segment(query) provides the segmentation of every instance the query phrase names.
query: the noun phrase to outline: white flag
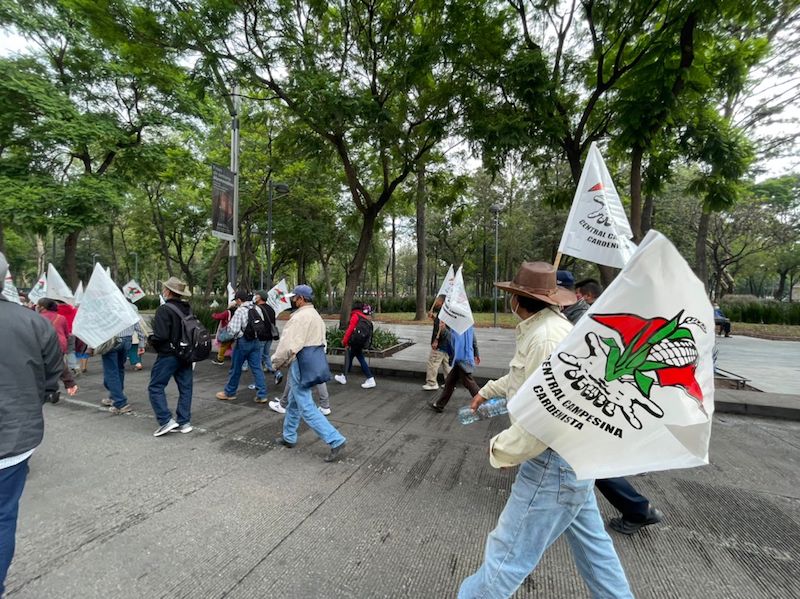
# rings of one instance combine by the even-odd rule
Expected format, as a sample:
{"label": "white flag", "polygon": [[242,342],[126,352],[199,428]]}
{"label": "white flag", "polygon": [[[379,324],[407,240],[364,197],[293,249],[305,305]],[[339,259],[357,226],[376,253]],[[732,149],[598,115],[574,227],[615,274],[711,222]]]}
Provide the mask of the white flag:
{"label": "white flag", "polygon": [[49,262],[47,274],[47,283],[44,297],[50,298],[74,305],[74,296],[71,289],[63,279],[53,264]]}
{"label": "white flag", "polygon": [[609,172],[594,142],[590,147],[558,250],[561,253],[592,262],[622,269],[637,247],[631,240],[633,235],[624,209]]}
{"label": "white flag", "polygon": [[159,294],[160,305],[164,305],[166,302],[163,296],[164,295]]}
{"label": "white flag", "polygon": [[74,305],[77,306],[79,305],[83,296],[84,292],[84,287],[82,281],[79,281],[79,284],[74,293],[75,301]]}
{"label": "white flag", "polygon": [[18,291],[13,282],[13,278],[9,269],[6,273],[5,277],[2,291],[2,295],[9,301],[14,303],[21,304]]}
{"label": "white flag", "polygon": [[509,411],[521,427],[559,453],[573,467],[579,479],[604,478],[707,464],[712,415],[714,410],[713,350],[715,339],[713,312],[704,288],[675,247],[663,235],[651,230],[628,264],[554,352],[525,383],[509,402]]}
{"label": "white flag", "polygon": [[146,295],[137,282],[133,279],[132,279],[123,286],[123,293],[127,299],[131,300],[134,303]]}
{"label": "white flag", "polygon": [[47,278],[46,273],[43,272],[39,278],[36,284],[30,291],[28,294],[29,301],[34,304],[35,304],[41,299],[45,296],[47,289]]}
{"label": "white flag", "polygon": [[279,283],[269,290],[268,295],[267,302],[273,309],[276,315],[286,310],[291,308],[291,304],[290,299],[285,296],[289,293],[287,284],[285,279],[282,279]]}
{"label": "white flag", "polygon": [[234,301],[235,299],[235,291],[230,281],[227,285],[226,291],[227,291],[228,303],[229,307]]}
{"label": "white flag", "polygon": [[437,293],[437,297],[443,295],[448,295],[453,285],[455,279],[455,275],[454,266],[451,264],[443,281]]}
{"label": "white flag", "polygon": [[439,314],[439,319],[461,335],[474,324],[474,319],[464,285],[462,271],[462,267],[460,267],[454,278],[452,286],[447,293],[447,297],[443,305]]}
{"label": "white flag", "polygon": [[91,347],[97,347],[115,335],[139,321],[139,316],[134,307],[128,302],[100,264],[96,263],[91,277],[86,287],[84,294],[73,323],[73,333]]}

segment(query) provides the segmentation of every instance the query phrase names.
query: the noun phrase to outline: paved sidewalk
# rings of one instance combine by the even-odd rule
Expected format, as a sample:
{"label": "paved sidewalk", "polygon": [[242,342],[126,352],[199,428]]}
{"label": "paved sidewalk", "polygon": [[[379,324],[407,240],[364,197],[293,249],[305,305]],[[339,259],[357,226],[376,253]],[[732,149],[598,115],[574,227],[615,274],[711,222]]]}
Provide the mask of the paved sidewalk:
{"label": "paved sidewalk", "polygon": [[[426,408],[433,395],[420,389],[420,380],[380,377],[376,389],[362,390],[353,379],[347,386],[331,384],[332,420],[349,439],[342,462],[323,464],[327,448],[304,426],[296,449],[275,448],[270,442],[281,430],[282,417],[253,402],[254,391],[243,390],[233,403],[212,399],[224,382],[227,370],[204,361],[196,370],[193,434],[152,438],[156,426],[145,395],[152,355],[145,355],[145,372],[128,374],[125,385],[136,414],[115,417],[97,407],[103,395],[99,361],[94,359],[76,400],[46,407],[47,428],[44,445],[35,453],[21,507],[17,554],[8,579],[8,599],[217,598],[429,598],[454,597],[460,581],[480,564],[484,542],[506,500],[515,471],[490,469],[486,456],[487,440],[507,424],[503,417],[462,428],[454,412],[469,399],[460,389],[443,415]],[[799,597],[800,589],[800,423],[718,413],[712,433],[711,466],[635,477],[634,482],[666,515],[665,521],[630,538],[611,533],[636,595],[640,599],[691,597],[706,599]],[[539,567],[518,592],[516,598],[580,598],[588,596],[562,539],[549,549]],[[616,514],[603,499],[598,500],[605,519]]]}

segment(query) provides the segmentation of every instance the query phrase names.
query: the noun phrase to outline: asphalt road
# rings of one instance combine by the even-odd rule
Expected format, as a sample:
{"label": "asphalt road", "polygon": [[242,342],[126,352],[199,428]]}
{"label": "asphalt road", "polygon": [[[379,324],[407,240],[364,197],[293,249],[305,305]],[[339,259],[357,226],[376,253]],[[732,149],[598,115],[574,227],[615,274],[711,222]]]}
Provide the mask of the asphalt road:
{"label": "asphalt road", "polygon": [[[203,362],[196,371],[193,433],[153,438],[156,424],[146,398],[147,370],[127,376],[127,390],[135,415],[114,416],[97,408],[103,395],[98,361],[93,360],[91,374],[81,378],[77,401],[46,407],[46,440],[31,460],[31,472],[21,505],[16,559],[7,580],[9,599],[187,597],[284,597],[289,598],[454,597],[460,581],[480,564],[485,539],[505,503],[515,472],[488,467],[486,441],[505,426],[504,417],[462,428],[454,412],[468,400],[467,392],[459,389],[444,414],[432,413],[425,404],[434,396],[409,379],[379,379],[377,389],[361,390],[356,376],[346,387],[331,384],[332,421],[349,439],[341,462],[323,464],[328,448],[303,426],[297,449],[276,448],[270,441],[281,432],[282,417],[251,401],[255,392],[244,390],[233,403],[212,399],[224,383],[225,369]],[[709,467],[639,476],[633,481],[666,515],[665,521],[630,538],[611,533],[637,598],[696,597],[706,599],[800,597],[800,423],[721,414],[715,417]],[[588,596],[562,539],[549,549],[539,567],[518,592],[517,597],[568,598]],[[616,514],[602,498],[599,502],[606,519]]]}

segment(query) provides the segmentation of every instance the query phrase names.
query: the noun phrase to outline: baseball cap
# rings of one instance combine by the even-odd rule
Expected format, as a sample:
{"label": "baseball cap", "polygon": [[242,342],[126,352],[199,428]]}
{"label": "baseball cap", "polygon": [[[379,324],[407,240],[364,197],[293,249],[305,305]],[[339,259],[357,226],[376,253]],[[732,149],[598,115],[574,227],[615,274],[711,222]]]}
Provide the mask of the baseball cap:
{"label": "baseball cap", "polygon": [[244,302],[251,300],[251,296],[247,291],[241,290],[237,291],[235,295],[235,299],[240,300]]}
{"label": "baseball cap", "polygon": [[573,275],[570,271],[566,270],[557,270],[557,283],[559,286],[571,289],[575,286],[575,280]]}
{"label": "baseball cap", "polygon": [[285,296],[288,298],[295,296],[299,296],[304,298],[310,302],[313,298],[313,291],[311,287],[307,285],[302,284],[294,287],[292,291]]}

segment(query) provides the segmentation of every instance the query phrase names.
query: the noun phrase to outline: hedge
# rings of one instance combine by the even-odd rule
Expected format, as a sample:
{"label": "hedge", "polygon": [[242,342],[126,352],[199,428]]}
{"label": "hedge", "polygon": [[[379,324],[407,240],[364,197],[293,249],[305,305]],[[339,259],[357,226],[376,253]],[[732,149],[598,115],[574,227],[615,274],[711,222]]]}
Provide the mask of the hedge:
{"label": "hedge", "polygon": [[769,324],[800,325],[800,303],[794,302],[779,302],[771,300],[743,299],[732,297],[723,299],[720,307],[727,318],[734,322]]}

